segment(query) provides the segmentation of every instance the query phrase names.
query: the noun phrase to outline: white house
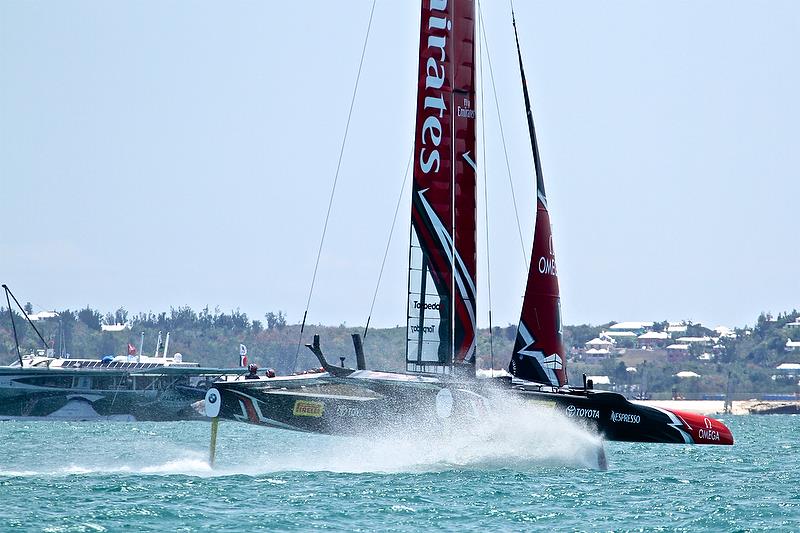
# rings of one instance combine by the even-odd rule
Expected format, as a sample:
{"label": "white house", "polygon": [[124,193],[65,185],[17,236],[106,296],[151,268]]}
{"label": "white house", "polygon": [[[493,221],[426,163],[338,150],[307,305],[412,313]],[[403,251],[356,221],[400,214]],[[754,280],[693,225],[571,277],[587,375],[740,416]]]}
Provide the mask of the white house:
{"label": "white house", "polygon": [[772,380],[783,379],[793,379],[795,376],[800,375],[800,363],[782,363],[776,367],[777,374],[771,376]]}
{"label": "white house", "polygon": [[708,345],[712,345],[714,340],[713,338],[707,336],[699,337],[686,336],[676,339],[676,343],[689,345],[692,344]]}
{"label": "white house", "polygon": [[604,349],[608,350],[614,346],[614,340],[603,339],[599,337],[597,337],[585,343],[585,347],[588,349],[595,349],[599,350]]}
{"label": "white house", "polygon": [[632,331],[614,331],[610,330],[601,333],[601,337],[606,337],[614,339],[627,338],[635,339],[638,335]]}
{"label": "white house", "polygon": [[666,347],[668,357],[673,358],[680,358],[688,356],[690,346],[687,344],[673,344]]}
{"label": "white house", "polygon": [[789,338],[786,343],[786,351],[800,351],[800,341],[793,341]]}
{"label": "white house", "polygon": [[600,361],[608,358],[610,354],[610,350],[606,349],[596,349],[592,348],[584,352],[584,356],[586,360],[590,362],[595,361]]}
{"label": "white house", "polygon": [[670,337],[669,333],[663,332],[650,331],[637,336],[637,342],[640,347],[661,347],[666,345],[668,340]]}
{"label": "white house", "polygon": [[718,326],[713,329],[720,336],[718,337],[723,337],[736,338],[736,334],[734,330],[726,326]]}
{"label": "white house", "polygon": [[112,324],[114,325],[106,324],[101,324],[101,331],[113,332],[117,332],[122,331],[127,328],[130,329],[128,325],[124,324]]}
{"label": "white house", "polygon": [[784,327],[792,329],[796,328],[800,329],[800,317],[796,317],[798,318],[795,318],[794,322],[787,323]]}
{"label": "white house", "polygon": [[683,322],[670,322],[667,329],[667,333],[673,338],[687,335],[688,326]]}
{"label": "white house", "polygon": [[60,315],[54,311],[41,311],[41,312],[28,315],[28,318],[32,321],[37,321],[45,319],[54,318]]}

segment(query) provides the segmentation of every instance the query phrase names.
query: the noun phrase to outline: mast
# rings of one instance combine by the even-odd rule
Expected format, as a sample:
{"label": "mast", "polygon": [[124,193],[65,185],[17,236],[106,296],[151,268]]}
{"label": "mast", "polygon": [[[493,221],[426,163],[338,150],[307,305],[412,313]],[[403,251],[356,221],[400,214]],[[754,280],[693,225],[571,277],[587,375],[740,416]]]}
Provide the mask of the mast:
{"label": "mast", "polygon": [[412,197],[407,326],[407,371],[448,373],[463,362],[474,374],[476,317],[475,306],[476,237],[475,102],[474,94],[475,34],[475,0],[422,0],[422,7]]}
{"label": "mast", "polygon": [[562,326],[559,288],[551,228],[543,177],[530,100],[527,87],[514,14],[512,9],[512,19],[517,47],[518,58],[537,183],[536,220],[531,258],[526,289],[513,353],[508,372],[517,377],[557,387],[566,385],[567,381],[565,352],[562,339]]}

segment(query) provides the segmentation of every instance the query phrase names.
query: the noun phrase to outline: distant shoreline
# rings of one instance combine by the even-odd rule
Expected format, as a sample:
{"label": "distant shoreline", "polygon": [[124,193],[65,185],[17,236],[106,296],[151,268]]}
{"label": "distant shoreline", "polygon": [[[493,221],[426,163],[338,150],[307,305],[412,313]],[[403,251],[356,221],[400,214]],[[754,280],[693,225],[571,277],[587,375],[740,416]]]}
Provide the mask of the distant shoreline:
{"label": "distant shoreline", "polygon": [[[725,400],[631,400],[635,403],[654,407],[658,407],[690,412],[706,415],[721,415],[725,414]],[[731,402],[731,410],[729,414],[738,415],[748,415],[760,410],[783,407],[784,406],[800,408],[800,400],[796,401],[779,400],[773,401],[751,399],[749,400],[735,400]]]}

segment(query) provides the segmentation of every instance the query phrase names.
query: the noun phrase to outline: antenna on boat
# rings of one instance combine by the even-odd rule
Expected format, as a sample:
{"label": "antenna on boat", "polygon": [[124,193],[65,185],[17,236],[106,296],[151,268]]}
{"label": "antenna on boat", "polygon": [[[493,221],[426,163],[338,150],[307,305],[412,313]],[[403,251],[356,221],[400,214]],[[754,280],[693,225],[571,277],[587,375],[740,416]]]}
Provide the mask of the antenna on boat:
{"label": "antenna on boat", "polygon": [[59,325],[58,329],[59,341],[59,353],[58,357],[63,359],[66,349],[66,344],[65,337],[64,333],[63,320],[59,313]]}
{"label": "antenna on boat", "polygon": [[366,370],[365,356],[364,355],[363,346],[361,337],[358,333],[354,333],[352,336],[357,363],[357,370]]}

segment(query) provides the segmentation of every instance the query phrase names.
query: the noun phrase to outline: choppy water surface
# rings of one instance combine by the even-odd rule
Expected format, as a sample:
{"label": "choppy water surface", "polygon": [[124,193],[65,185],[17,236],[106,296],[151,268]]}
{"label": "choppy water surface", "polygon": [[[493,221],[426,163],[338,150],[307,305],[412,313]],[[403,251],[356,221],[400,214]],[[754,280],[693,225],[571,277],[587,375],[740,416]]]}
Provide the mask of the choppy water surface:
{"label": "choppy water surface", "polygon": [[800,530],[800,416],[730,416],[725,418],[737,441],[733,447],[606,443],[609,471],[592,469],[593,440],[553,421],[517,424],[452,440],[420,441],[411,435],[381,436],[359,439],[308,435],[222,422],[215,469],[206,463],[210,424],[203,422],[165,423],[118,423],[2,422],[0,428],[4,451],[0,461],[0,530],[61,531],[170,530],[181,531],[332,530],[459,531],[580,530],[584,531],[639,530],[683,531]]}

